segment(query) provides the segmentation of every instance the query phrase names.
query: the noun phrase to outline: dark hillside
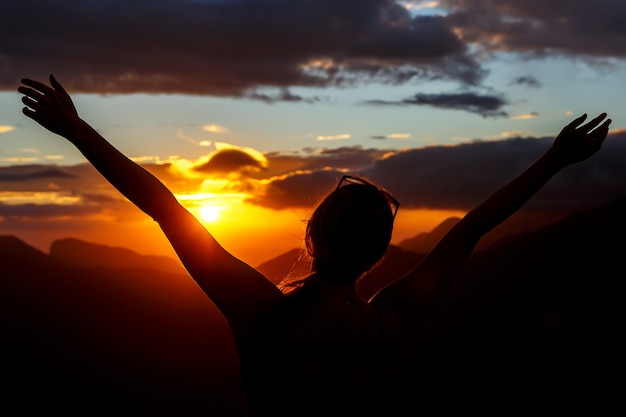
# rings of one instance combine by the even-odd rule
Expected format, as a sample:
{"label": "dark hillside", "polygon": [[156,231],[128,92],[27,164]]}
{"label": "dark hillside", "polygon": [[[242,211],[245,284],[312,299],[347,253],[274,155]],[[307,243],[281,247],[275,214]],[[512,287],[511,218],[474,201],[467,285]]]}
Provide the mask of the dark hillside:
{"label": "dark hillside", "polygon": [[0,323],[3,339],[1,350],[4,406],[10,409],[17,407],[25,414],[38,414],[61,410],[65,415],[188,415],[200,409],[214,410],[221,415],[239,415],[241,400],[234,353],[230,334],[221,315],[188,276],[128,265],[126,268],[90,266],[70,267],[10,236],[1,236],[0,241]]}

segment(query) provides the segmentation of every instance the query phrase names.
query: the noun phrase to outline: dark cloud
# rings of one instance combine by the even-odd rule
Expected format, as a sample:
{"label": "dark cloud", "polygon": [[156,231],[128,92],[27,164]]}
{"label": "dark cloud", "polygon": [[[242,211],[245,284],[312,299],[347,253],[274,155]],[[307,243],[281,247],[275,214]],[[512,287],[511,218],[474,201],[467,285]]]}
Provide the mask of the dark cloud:
{"label": "dark cloud", "polygon": [[[67,222],[70,218],[75,221],[104,214],[116,221],[137,221],[145,218],[141,212],[118,192],[112,193],[105,192],[85,191],[67,191],[59,192],[55,197],[61,202],[28,203],[8,204],[0,202],[0,223],[4,220],[13,223],[39,221],[52,221]],[[63,202],[64,198],[71,198],[73,202]]]}
{"label": "dark cloud", "polygon": [[263,193],[248,200],[250,203],[261,206],[278,210],[296,207],[311,208],[326,194],[331,191],[343,174],[335,170],[320,170],[316,171],[299,172],[291,175],[275,178],[264,188]]}
{"label": "dark cloud", "polygon": [[[350,173],[364,175],[380,184],[398,198],[403,209],[420,208],[460,210],[469,210],[528,167],[550,146],[554,138],[513,138],[500,141],[480,141],[452,146],[435,146],[390,152],[376,160],[375,164],[351,169]],[[562,170],[527,204],[527,208],[546,210],[568,211],[592,208],[626,194],[626,132],[609,135],[601,151],[589,160]],[[308,207],[330,190],[346,170],[327,169],[314,171],[299,171],[272,179],[268,184],[264,194],[251,199],[252,203],[276,209],[296,207]]]}
{"label": "dark cloud", "polygon": [[310,208],[324,195],[332,189],[338,179],[347,171],[354,173],[373,168],[377,161],[392,151],[372,148],[366,149],[359,146],[330,149],[321,149],[314,152],[302,154],[286,154],[274,153],[266,154],[268,162],[268,170],[262,173],[264,178],[269,180],[260,193],[249,200],[250,203],[274,209],[282,209],[295,207]]}
{"label": "dark cloud", "polygon": [[0,182],[13,182],[39,180],[52,180],[62,178],[76,178],[76,176],[67,172],[67,171],[54,167],[33,165],[28,166],[0,167]]}
{"label": "dark cloud", "polygon": [[378,149],[370,148],[366,149],[360,146],[354,146],[352,147],[341,147],[334,149],[324,149],[310,150],[309,152],[285,154],[286,153],[269,153],[265,155],[268,160],[268,168],[263,172],[257,174],[257,178],[271,179],[273,177],[277,177],[290,175],[297,171],[308,172],[323,170],[344,170],[357,171],[374,166],[375,162],[391,150]]}
{"label": "dark cloud", "polygon": [[[374,168],[363,173],[384,185],[401,201],[402,207],[469,210],[493,192],[528,168],[551,144],[554,138],[513,138],[500,141],[481,141],[453,146],[435,146],[398,152],[378,161]],[[528,203],[528,207],[569,210],[590,208],[626,194],[626,132],[610,135],[599,153],[585,162],[568,167],[560,172]]]}
{"label": "dark cloud", "polygon": [[33,165],[20,165],[0,167],[0,191],[17,192],[28,192],[32,193],[41,192],[49,192],[57,190],[67,190],[114,189],[102,177],[94,167],[89,164],[82,164],[71,166],[61,166],[41,165],[35,164]]}
{"label": "dark cloud", "polygon": [[292,93],[287,89],[282,89],[277,93],[266,93],[259,91],[252,91],[248,92],[245,96],[250,99],[259,100],[269,104],[272,104],[278,102],[296,102],[314,103],[322,100],[318,97],[304,97]]}
{"label": "dark cloud", "polygon": [[[80,190],[84,192],[88,190],[100,191],[105,190],[112,192],[117,192],[90,163],[82,163],[75,165],[61,166],[39,165],[20,165],[0,167],[0,180],[2,187],[1,191],[30,192],[49,191],[57,189],[68,190]],[[143,167],[166,183],[170,187],[178,191],[197,187],[199,181],[193,181],[193,179],[183,178],[171,171],[169,164],[142,164]]]}
{"label": "dark cloud", "polygon": [[454,8],[454,13],[448,16],[449,23],[461,31],[466,41],[487,49],[529,53],[538,56],[552,55],[556,53],[574,56],[583,56],[599,58],[615,57],[626,58],[626,2],[619,0],[579,0],[557,1],[533,0],[441,0],[441,7]]}
{"label": "dark cloud", "polygon": [[220,174],[238,172],[249,170],[263,170],[265,167],[261,162],[245,151],[237,149],[224,149],[216,152],[212,155],[207,162],[195,167],[194,169],[199,172],[215,174],[216,173]]}
{"label": "dark cloud", "polygon": [[106,204],[117,203],[121,201],[120,196],[112,196],[111,194],[99,193],[94,193],[87,192],[79,194],[79,195],[84,203],[91,204]]}
{"label": "dark cloud", "polygon": [[[271,100],[307,100],[291,94],[266,97],[256,91],[260,88],[285,88],[291,86],[325,86],[348,85],[368,80],[390,83],[400,83],[415,78],[455,80],[464,84],[478,85],[485,74],[478,61],[471,57],[466,46],[443,17],[423,16],[412,18],[407,11],[392,0],[260,0],[212,1],[172,0],[105,0],[95,1],[73,0],[4,0],[2,6],[0,88],[14,90],[21,76],[40,78],[52,73],[72,92],[121,93],[135,92],[204,94],[219,96],[246,96],[249,92],[255,98]],[[310,65],[314,60],[321,65]]]}
{"label": "dark cloud", "polygon": [[20,221],[41,220],[46,220],[73,217],[77,218],[97,214],[101,212],[101,208],[95,205],[72,205],[50,204],[34,204],[30,203],[26,204],[8,205],[4,205],[0,203],[0,220]]}
{"label": "dark cloud", "polygon": [[542,86],[541,82],[536,79],[535,77],[531,76],[521,76],[516,78],[509,84],[514,85],[523,85],[534,88],[538,88]]}
{"label": "dark cloud", "polygon": [[[72,92],[112,94],[141,92],[194,94],[244,98],[266,102],[316,103],[327,99],[293,93],[292,87],[354,87],[369,82],[398,85],[414,81],[444,80],[457,82],[462,89],[482,86],[487,75],[485,51],[504,51],[531,55],[538,58],[560,55],[590,59],[626,58],[626,2],[619,0],[575,0],[564,2],[537,0],[441,0],[438,6],[447,12],[442,16],[412,15],[393,0],[139,0],[131,1],[115,0],[3,0],[0,30],[0,89],[14,91],[21,77],[44,78],[51,72]],[[500,96],[469,93],[419,94],[401,101],[372,100],[373,104],[424,105],[468,111],[486,117],[506,116],[502,107],[508,103]],[[534,76],[521,76],[511,84],[538,87],[542,86]]]}
{"label": "dark cloud", "polygon": [[508,102],[505,98],[500,95],[482,95],[471,92],[463,92],[459,93],[453,93],[431,94],[418,93],[411,97],[397,101],[373,100],[366,101],[366,104],[375,105],[395,105],[399,106],[418,105],[423,105],[446,109],[461,110],[478,114],[484,117],[506,117],[507,113],[502,109]]}

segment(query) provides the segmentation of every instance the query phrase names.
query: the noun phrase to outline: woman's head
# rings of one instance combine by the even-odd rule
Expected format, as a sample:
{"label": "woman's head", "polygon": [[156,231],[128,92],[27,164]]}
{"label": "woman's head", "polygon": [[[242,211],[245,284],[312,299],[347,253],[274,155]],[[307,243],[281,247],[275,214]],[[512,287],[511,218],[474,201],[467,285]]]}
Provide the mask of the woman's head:
{"label": "woman's head", "polygon": [[306,247],[309,254],[313,259],[313,269],[317,272],[350,279],[369,270],[383,257],[390,243],[394,218],[399,204],[391,195],[363,179],[348,176],[344,176],[336,189],[332,192],[318,205],[308,222],[306,230]]}

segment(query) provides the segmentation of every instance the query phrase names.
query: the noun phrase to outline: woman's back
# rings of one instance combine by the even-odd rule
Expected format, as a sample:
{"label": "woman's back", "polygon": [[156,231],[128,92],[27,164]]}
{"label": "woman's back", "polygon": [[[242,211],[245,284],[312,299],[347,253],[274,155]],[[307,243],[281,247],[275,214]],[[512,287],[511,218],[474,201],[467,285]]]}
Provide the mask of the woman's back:
{"label": "woman's back", "polygon": [[368,409],[380,402],[380,376],[382,364],[381,320],[376,309],[356,296],[353,282],[343,283],[332,283],[322,279],[288,296],[274,309],[263,314],[250,331],[250,337],[245,343],[248,348],[241,352],[242,377],[246,390],[251,413],[260,412],[275,412],[274,407],[284,408],[286,404],[294,412],[334,409],[338,411]]}

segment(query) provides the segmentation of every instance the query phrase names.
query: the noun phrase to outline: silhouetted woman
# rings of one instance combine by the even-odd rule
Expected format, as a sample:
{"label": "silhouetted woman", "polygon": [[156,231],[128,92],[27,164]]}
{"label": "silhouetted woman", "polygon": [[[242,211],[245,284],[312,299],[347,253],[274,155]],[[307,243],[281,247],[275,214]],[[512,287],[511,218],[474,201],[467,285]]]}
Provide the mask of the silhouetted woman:
{"label": "silhouetted woman", "polygon": [[562,130],[548,151],[525,171],[464,216],[423,260],[404,276],[390,283],[368,300],[360,300],[355,289],[356,281],[382,259],[389,245],[398,202],[387,192],[361,178],[344,177],[336,189],[326,196],[309,219],[306,230],[306,248],[312,259],[311,274],[291,287],[292,291],[282,291],[260,273],[225,250],[193,215],[185,209],[160,181],[119,152],[79,116],[69,95],[54,77],[50,76],[50,85],[24,78],[18,91],[23,94],[24,114],[49,130],[69,140],[113,186],[159,224],[189,273],[225,317],[230,327],[239,354],[241,374],[250,415],[329,415],[371,411],[382,401],[386,388],[411,354],[434,308],[450,288],[480,238],[516,211],[557,172],[566,166],[586,159],[597,152],[607,135],[611,120],[603,114],[583,125],[586,115],[577,118]]}

